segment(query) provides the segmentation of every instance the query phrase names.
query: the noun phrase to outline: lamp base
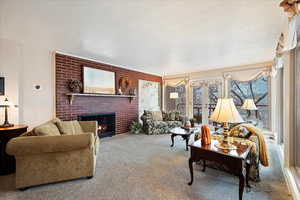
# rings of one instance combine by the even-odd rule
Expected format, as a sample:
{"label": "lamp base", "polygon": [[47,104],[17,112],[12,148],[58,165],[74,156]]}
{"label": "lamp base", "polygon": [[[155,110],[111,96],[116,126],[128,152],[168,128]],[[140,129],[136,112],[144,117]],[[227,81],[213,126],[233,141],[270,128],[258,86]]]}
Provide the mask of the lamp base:
{"label": "lamp base", "polygon": [[230,144],[230,142],[228,140],[229,131],[228,124],[229,123],[225,122],[223,127],[224,129],[223,134],[224,138],[222,142],[215,145],[217,148],[221,149],[230,150],[234,150],[238,148],[234,145]]}
{"label": "lamp base", "polygon": [[216,147],[220,149],[231,150],[235,150],[238,148],[236,146],[229,143],[223,142],[222,143],[216,144],[215,145]]}
{"label": "lamp base", "polygon": [[0,128],[4,128],[13,127],[14,125],[15,124],[5,123],[1,125],[0,124]]}

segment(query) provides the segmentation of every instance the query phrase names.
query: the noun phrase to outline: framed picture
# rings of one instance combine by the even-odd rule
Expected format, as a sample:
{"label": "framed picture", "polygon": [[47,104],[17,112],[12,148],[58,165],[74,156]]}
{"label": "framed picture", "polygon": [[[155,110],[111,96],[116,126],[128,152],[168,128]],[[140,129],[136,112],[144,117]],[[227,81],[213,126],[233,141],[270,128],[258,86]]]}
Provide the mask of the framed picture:
{"label": "framed picture", "polygon": [[1,96],[5,95],[5,78],[4,77],[0,77],[0,94]]}
{"label": "framed picture", "polygon": [[115,72],[108,71],[89,67],[83,66],[83,92],[86,93],[90,93],[109,94],[115,94]]}

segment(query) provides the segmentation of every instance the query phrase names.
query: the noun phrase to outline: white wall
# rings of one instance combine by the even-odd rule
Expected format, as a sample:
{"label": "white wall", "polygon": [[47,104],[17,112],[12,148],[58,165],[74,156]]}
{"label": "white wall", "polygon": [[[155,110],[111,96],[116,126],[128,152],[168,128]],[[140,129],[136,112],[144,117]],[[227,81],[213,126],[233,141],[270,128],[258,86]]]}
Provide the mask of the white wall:
{"label": "white wall", "polygon": [[[153,0],[112,0],[108,1],[92,0],[22,0],[0,0],[0,40],[2,49],[11,49],[10,57],[2,53],[0,59],[1,67],[1,73],[8,73],[11,69],[13,64],[6,65],[5,63],[16,62],[19,69],[19,75],[13,75],[7,79],[13,82],[12,85],[19,85],[19,93],[13,89],[16,94],[7,93],[11,99],[19,98],[20,122],[33,126],[51,118],[54,113],[54,81],[52,52],[56,50],[98,60],[105,62],[129,67],[158,74],[193,71],[200,71],[204,69],[260,62],[272,59],[276,42],[279,36],[284,17],[276,0],[254,0],[250,1],[220,0],[201,1],[197,0],[184,1],[178,0],[157,1]],[[35,91],[33,88],[35,84],[39,84],[43,87],[41,91]]]}
{"label": "white wall", "polygon": [[[5,96],[0,96],[0,101],[2,103],[7,96],[9,101],[17,105],[21,104],[19,92],[20,84],[19,78],[22,67],[22,47],[12,41],[6,40],[0,40],[0,76],[5,78]],[[19,115],[22,114],[21,111],[23,109],[14,108],[10,108],[8,115],[10,123],[19,123]],[[0,124],[2,124],[4,120],[4,109],[0,109]]]}

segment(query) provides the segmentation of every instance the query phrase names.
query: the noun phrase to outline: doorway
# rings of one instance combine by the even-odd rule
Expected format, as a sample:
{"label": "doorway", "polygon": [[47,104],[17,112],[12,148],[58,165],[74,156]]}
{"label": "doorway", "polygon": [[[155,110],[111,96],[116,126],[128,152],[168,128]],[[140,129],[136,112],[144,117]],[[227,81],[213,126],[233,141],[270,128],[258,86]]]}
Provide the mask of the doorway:
{"label": "doorway", "polygon": [[193,101],[192,109],[193,111],[193,116],[199,124],[212,124],[212,123],[209,119],[210,116],[213,112],[216,106],[218,98],[220,98],[222,93],[222,81],[216,80],[212,81],[210,81],[192,82],[191,87],[192,87]]}

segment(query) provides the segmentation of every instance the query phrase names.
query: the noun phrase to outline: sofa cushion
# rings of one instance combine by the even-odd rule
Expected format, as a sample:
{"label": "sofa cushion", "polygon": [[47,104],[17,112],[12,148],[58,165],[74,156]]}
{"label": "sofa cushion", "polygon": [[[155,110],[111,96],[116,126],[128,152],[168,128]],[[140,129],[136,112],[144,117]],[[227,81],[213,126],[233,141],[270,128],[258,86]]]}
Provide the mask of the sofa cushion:
{"label": "sofa cushion", "polygon": [[175,119],[176,121],[180,121],[181,120],[180,117],[180,113],[179,112],[175,112]]}
{"label": "sofa cushion", "polygon": [[170,129],[173,128],[177,127],[181,127],[183,125],[181,121],[166,121],[167,124]]}
{"label": "sofa cushion", "polygon": [[34,131],[35,135],[40,136],[59,136],[61,135],[59,130],[55,124],[51,122],[50,122],[43,124],[35,128],[34,127]]}
{"label": "sofa cushion", "polygon": [[56,123],[57,126],[59,130],[62,135],[75,135],[83,133],[83,130],[78,121],[60,121]]}
{"label": "sofa cushion", "polygon": [[175,121],[176,119],[176,113],[175,112],[171,112],[168,114],[169,116],[168,120],[171,121]]}
{"label": "sofa cushion", "polygon": [[158,121],[162,121],[163,119],[162,112],[160,111],[151,111],[152,115],[152,119]]}

